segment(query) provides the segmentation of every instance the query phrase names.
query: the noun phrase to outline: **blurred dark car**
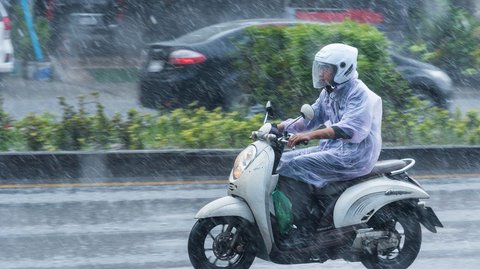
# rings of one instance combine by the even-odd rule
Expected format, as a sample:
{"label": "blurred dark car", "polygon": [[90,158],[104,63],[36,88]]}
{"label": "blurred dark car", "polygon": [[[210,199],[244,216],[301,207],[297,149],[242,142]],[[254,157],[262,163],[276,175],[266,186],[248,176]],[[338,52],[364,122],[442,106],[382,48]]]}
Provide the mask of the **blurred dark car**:
{"label": "blurred dark car", "polygon": [[410,87],[414,90],[414,94],[420,99],[426,101],[430,104],[443,108],[448,109],[452,100],[454,89],[451,78],[442,70],[430,64],[399,55],[392,52],[390,54],[392,61],[395,65],[395,68],[406,81],[408,81]]}
{"label": "blurred dark car", "polygon": [[52,32],[51,43],[52,48],[68,55],[77,56],[82,56],[86,54],[93,54],[101,56],[106,52],[115,52],[118,44],[116,39],[118,30],[116,16],[119,11],[117,1],[115,0],[64,0],[62,1],[48,1],[48,4],[53,6],[51,21],[51,27],[56,30]]}
{"label": "blurred dark car", "polygon": [[140,101],[143,106],[153,108],[161,106],[169,108],[181,107],[196,101],[201,105],[211,108],[219,106],[228,107],[239,93],[235,83],[239,75],[234,66],[234,62],[238,58],[239,50],[238,45],[248,41],[248,36],[244,34],[244,29],[253,25],[264,25],[286,24],[286,20],[278,20],[264,19],[262,20],[250,20],[236,21],[212,25],[184,35],[174,40],[150,44],[143,67],[140,73]]}
{"label": "blurred dark car", "polygon": [[[242,97],[235,80],[239,77],[239,71],[234,66],[234,62],[239,56],[239,44],[247,42],[249,37],[244,34],[244,29],[250,26],[259,25],[292,25],[300,23],[319,23],[303,21],[280,19],[256,19],[235,21],[212,25],[184,35],[174,40],[150,44],[146,53],[146,58],[140,74],[140,93],[139,98],[142,105],[146,107],[155,108],[163,107],[168,108],[183,107],[195,101],[209,108],[220,106],[227,109],[236,103]],[[406,79],[419,97],[431,101],[436,105],[447,108],[452,89],[450,78],[443,72],[434,66],[393,54],[392,59],[401,75]]]}
{"label": "blurred dark car", "polygon": [[106,15],[102,13],[70,13],[68,19],[67,28],[64,37],[68,40],[71,52],[83,54],[94,53],[100,51],[107,51],[112,52],[115,48],[115,32],[116,26],[115,24],[111,24]]}

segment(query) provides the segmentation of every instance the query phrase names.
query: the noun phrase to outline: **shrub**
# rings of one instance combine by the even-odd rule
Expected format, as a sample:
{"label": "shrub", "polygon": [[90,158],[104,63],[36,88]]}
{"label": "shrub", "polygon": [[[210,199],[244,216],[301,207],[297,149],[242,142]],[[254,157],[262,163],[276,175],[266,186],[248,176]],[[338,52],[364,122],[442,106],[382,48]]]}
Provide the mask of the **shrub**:
{"label": "shrub", "polygon": [[113,128],[112,123],[106,116],[104,111],[104,107],[99,101],[99,95],[100,94],[96,93],[91,94],[95,97],[95,101],[96,111],[95,115],[93,115],[92,119],[92,130],[91,134],[92,138],[92,142],[95,148],[101,149],[102,148],[107,148],[114,140],[111,135]]}
{"label": "shrub", "polygon": [[[0,128],[0,145],[2,151],[11,150],[79,150],[123,148],[128,149],[206,148],[243,148],[250,142],[250,133],[262,125],[263,115],[259,114],[249,117],[237,112],[223,112],[219,109],[209,111],[202,107],[191,107],[184,109],[177,109],[169,113],[159,115],[143,114],[131,109],[124,121],[121,114],[117,113],[110,119],[103,114],[103,106],[97,102],[97,111],[92,115],[88,114],[84,108],[75,109],[60,98],[65,108],[62,120],[58,121],[50,114],[36,115],[32,114],[14,123],[0,106],[0,121],[5,128]],[[478,111],[471,110],[464,117],[458,110],[453,116],[443,109],[428,107],[425,102],[413,98],[407,102],[404,110],[397,110],[387,114],[382,123],[384,146],[411,145],[480,144],[480,116]],[[79,98],[81,104],[85,99]]]}
{"label": "shrub", "polygon": [[3,98],[0,98],[0,150],[3,151],[8,150],[10,144],[13,137],[12,136],[13,134],[11,129],[12,127],[12,121],[8,113],[5,112],[3,108]]}
{"label": "shrub", "polygon": [[57,138],[54,145],[59,149],[64,150],[78,150],[85,149],[88,144],[92,129],[91,128],[91,121],[85,109],[85,96],[79,96],[78,99],[79,110],[77,112],[72,105],[67,104],[63,97],[59,97],[59,102],[63,109],[63,118],[56,131],[57,135]]}
{"label": "shrub", "polygon": [[178,148],[229,148],[242,147],[248,143],[250,132],[261,125],[261,114],[250,118],[244,118],[240,113],[236,112],[225,113],[219,108],[209,111],[202,107],[198,108],[177,109],[168,115],[163,115],[158,118],[153,129],[155,130],[155,142],[154,147],[159,148],[169,148],[173,147]]}
{"label": "shrub", "polygon": [[57,126],[52,115],[47,113],[42,115],[29,114],[15,125],[20,131],[27,150],[37,151],[46,150],[51,150],[55,149],[53,145],[54,142],[52,138],[57,127]]}
{"label": "shrub", "polygon": [[125,148],[133,150],[138,149],[144,149],[143,128],[144,130],[145,126],[143,118],[135,109],[130,109],[127,114],[127,121],[118,125],[118,132],[120,135],[120,141],[124,146]]}
{"label": "shrub", "polygon": [[344,43],[357,47],[359,51],[358,68],[361,79],[384,100],[384,106],[386,111],[404,106],[404,99],[412,95],[406,83],[394,69],[388,54],[388,41],[381,32],[370,26],[347,21],[343,23],[326,25],[308,24],[284,27],[252,27],[247,30],[253,42],[242,47],[242,56],[237,63],[238,68],[254,71],[243,74],[242,80],[243,91],[252,94],[257,102],[263,104],[269,99],[280,109],[280,116],[294,115],[302,103],[311,103],[318,97],[319,91],[312,87],[311,66],[315,53],[322,47],[330,43]]}

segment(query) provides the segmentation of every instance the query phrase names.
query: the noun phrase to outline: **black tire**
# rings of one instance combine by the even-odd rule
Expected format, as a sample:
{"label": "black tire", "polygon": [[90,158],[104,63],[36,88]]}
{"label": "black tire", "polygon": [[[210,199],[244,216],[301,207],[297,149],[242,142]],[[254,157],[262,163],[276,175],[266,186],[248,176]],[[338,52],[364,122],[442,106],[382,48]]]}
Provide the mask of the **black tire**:
{"label": "black tire", "polygon": [[398,247],[387,252],[383,251],[382,253],[378,252],[372,255],[367,255],[362,258],[362,262],[365,267],[369,269],[406,269],[414,262],[421,248],[422,234],[420,223],[410,211],[397,208],[395,212],[393,207],[388,207],[377,212],[373,218],[369,222],[369,226],[376,230],[389,231],[397,234],[400,240]]}
{"label": "black tire", "polygon": [[[199,220],[193,227],[189,237],[188,246],[188,252],[190,260],[194,268],[199,269],[216,269],[220,268],[239,269],[245,269],[250,267],[254,260],[256,255],[256,248],[251,234],[250,225],[246,222],[238,218],[228,217],[223,218],[211,218]],[[228,245],[233,240],[234,236],[239,236],[235,244],[232,249]]]}
{"label": "black tire", "polygon": [[219,102],[225,111],[237,110],[242,103],[245,99],[246,94],[244,94],[238,84],[239,75],[235,71],[230,70],[230,75],[226,77],[220,82],[217,85],[219,96],[218,94]]}
{"label": "black tire", "polygon": [[414,89],[414,95],[420,100],[425,102],[427,106],[427,107],[431,107],[435,106],[444,109],[448,109],[448,104],[447,99],[449,99],[441,94],[440,95],[440,91],[441,90],[426,86],[419,86],[415,88]]}
{"label": "black tire", "polygon": [[154,108],[154,103],[151,97],[147,93],[146,94],[144,89],[141,85],[140,90],[139,99],[140,103],[143,107],[150,108]]}
{"label": "black tire", "polygon": [[153,92],[151,88],[150,83],[140,81],[139,94],[139,98],[140,104],[144,107],[153,109],[157,109],[159,105],[158,106],[159,101]]}

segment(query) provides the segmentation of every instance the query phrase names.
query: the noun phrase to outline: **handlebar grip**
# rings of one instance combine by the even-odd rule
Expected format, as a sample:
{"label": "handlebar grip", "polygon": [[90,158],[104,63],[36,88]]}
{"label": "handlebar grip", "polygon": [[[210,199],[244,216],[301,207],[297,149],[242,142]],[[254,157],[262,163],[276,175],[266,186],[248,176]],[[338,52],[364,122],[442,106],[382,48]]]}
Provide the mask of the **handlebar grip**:
{"label": "handlebar grip", "polygon": [[303,140],[305,141],[302,141],[298,144],[307,145],[308,145],[309,141],[307,140]]}

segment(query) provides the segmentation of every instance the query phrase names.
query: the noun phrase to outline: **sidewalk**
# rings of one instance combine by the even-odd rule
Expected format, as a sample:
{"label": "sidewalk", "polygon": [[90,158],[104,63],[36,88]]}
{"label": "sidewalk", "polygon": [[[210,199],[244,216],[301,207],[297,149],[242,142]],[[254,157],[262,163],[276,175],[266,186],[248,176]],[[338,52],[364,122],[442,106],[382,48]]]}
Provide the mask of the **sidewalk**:
{"label": "sidewalk", "polygon": [[[58,97],[64,97],[68,104],[77,107],[79,96],[86,96],[88,101],[93,100],[91,94],[96,92],[100,94],[99,101],[104,105],[106,115],[110,117],[118,112],[125,116],[129,109],[135,109],[141,112],[156,113],[156,110],[147,109],[140,106],[138,102],[137,91],[138,87],[136,83],[99,83],[88,79],[82,80],[82,73],[78,72],[77,80],[57,81],[59,80],[47,81],[24,80],[23,78],[13,76],[5,78],[0,87],[0,95],[4,100],[3,108],[14,119],[22,119],[30,113],[39,114],[50,113],[59,118],[63,113],[62,108],[59,104]],[[95,105],[90,102],[85,106],[88,113],[95,113]]]}

